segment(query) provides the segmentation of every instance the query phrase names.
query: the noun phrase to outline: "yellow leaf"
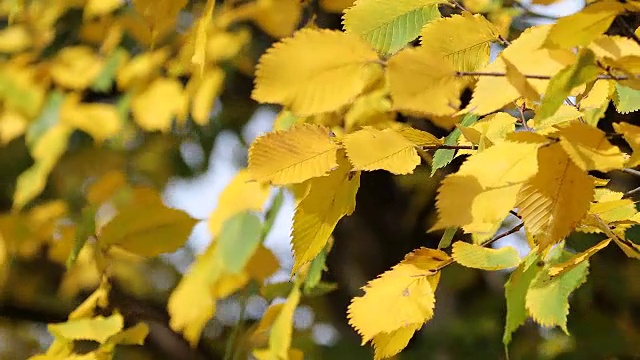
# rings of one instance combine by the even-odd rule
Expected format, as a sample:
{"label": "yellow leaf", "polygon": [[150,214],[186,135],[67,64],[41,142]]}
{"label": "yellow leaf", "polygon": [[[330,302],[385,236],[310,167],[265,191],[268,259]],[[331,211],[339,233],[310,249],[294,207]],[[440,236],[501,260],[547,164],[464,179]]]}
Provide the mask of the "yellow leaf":
{"label": "yellow leaf", "polygon": [[[439,250],[421,248],[407,255],[404,260],[375,279],[370,281],[362,288],[365,292],[364,296],[353,298],[348,310],[349,323],[362,337],[363,344],[382,334],[379,340],[384,340],[384,333],[389,334],[403,328],[420,326],[432,317],[435,303],[434,291],[437,283],[432,284],[429,278],[436,276],[436,269],[449,260],[449,256]],[[400,339],[396,339],[397,343],[391,344],[391,348],[395,350],[400,344]]]}
{"label": "yellow leaf", "polygon": [[573,257],[566,261],[549,267],[548,272],[550,276],[557,276],[562,274],[573,269],[578,265],[587,260],[597,252],[608,246],[612,239],[605,239],[592,247],[580,253],[573,256]]}
{"label": "yellow leaf", "polygon": [[467,127],[458,126],[464,136],[458,139],[459,145],[470,145],[470,143],[478,145],[478,150],[461,150],[457,151],[456,156],[467,155],[471,155],[478,151],[482,151],[496,143],[503,142],[508,134],[515,132],[515,128],[516,118],[504,112],[500,112],[487,116]]}
{"label": "yellow leaf", "polygon": [[257,346],[261,346],[265,342],[269,332],[273,324],[285,305],[285,303],[276,303],[278,304],[273,304],[267,308],[259,322],[257,326],[253,331],[251,335],[251,342]]}
{"label": "yellow leaf", "polygon": [[24,134],[26,130],[28,125],[28,121],[22,114],[6,109],[0,116],[0,145],[4,146],[10,142],[14,139]]}
{"label": "yellow leaf", "polygon": [[457,111],[460,104],[459,96],[462,89],[462,83],[455,75],[455,70],[451,64],[439,55],[433,55],[422,48],[410,48],[399,52],[389,59],[387,68],[391,90],[391,95],[394,106],[397,110],[440,116],[451,115]]}
{"label": "yellow leaf", "polygon": [[216,302],[214,295],[210,289],[220,276],[222,271],[222,263],[216,257],[214,244],[210,245],[204,253],[198,256],[186,274],[169,297],[167,307],[170,317],[170,327],[175,331],[183,333],[184,338],[193,346],[197,345],[202,331],[208,320],[214,315]]}
{"label": "yellow leaf", "polygon": [[135,9],[144,19],[151,32],[151,38],[152,44],[160,36],[164,34],[167,30],[174,28],[177,16],[181,9],[187,4],[187,0],[133,0],[132,2]]}
{"label": "yellow leaf", "polygon": [[485,66],[489,61],[489,54],[491,42],[498,39],[499,34],[497,29],[481,14],[472,15],[463,11],[462,14],[436,20],[424,26],[421,31],[421,46],[433,54],[437,54],[448,59],[457,71],[476,71]]}
{"label": "yellow leaf", "polygon": [[640,165],[640,127],[632,125],[628,123],[614,123],[613,125],[616,132],[623,135],[625,139],[633,151],[631,158],[627,161],[626,166],[631,168]]}
{"label": "yellow leaf", "polygon": [[553,26],[546,41],[545,45],[552,47],[555,46],[563,48],[568,48],[576,46],[585,46],[603,34],[610,26],[616,16],[625,10],[624,4],[612,1],[595,2],[588,5],[581,11],[572,15],[560,18]]}
{"label": "yellow leaf", "polygon": [[69,340],[91,340],[103,343],[112,336],[118,333],[122,330],[124,321],[122,316],[117,313],[108,317],[98,316],[94,318],[71,320],[65,323],[49,324],[48,327],[49,332],[55,336]]}
{"label": "yellow leaf", "polygon": [[162,204],[137,204],[133,203],[125,208],[120,209],[117,215],[100,230],[99,243],[104,246],[118,246],[139,255],[152,257],[161,254],[175,251],[185,243],[197,221],[184,212],[179,210],[167,208]]}
{"label": "yellow leaf", "polygon": [[593,51],[598,58],[605,58],[618,59],[622,57],[635,55],[640,57],[640,45],[630,38],[621,36],[614,36],[604,35],[591,42],[588,46],[588,48]]}
{"label": "yellow leaf", "polygon": [[354,0],[320,0],[320,6],[325,10],[332,13],[342,13],[344,9],[348,8],[348,7],[352,6]]}
{"label": "yellow leaf", "polygon": [[25,50],[32,45],[32,37],[29,32],[25,25],[17,24],[6,28],[0,31],[0,53],[17,53]]}
{"label": "yellow leaf", "polygon": [[214,31],[207,36],[206,52],[207,50],[206,58],[211,62],[219,62],[232,59],[234,57],[250,42],[251,34],[247,29],[240,29],[236,31]]}
{"label": "yellow leaf", "polygon": [[249,149],[248,170],[254,180],[273,183],[278,185],[299,183],[314,177],[324,176],[338,165],[336,161],[337,144],[331,139],[330,130],[322,126],[306,124],[295,125],[289,130],[268,133],[256,139]]}
{"label": "yellow leaf", "polygon": [[183,92],[182,85],[176,79],[162,78],[158,78],[143,91],[135,96],[131,104],[131,109],[134,117],[139,126],[145,130],[150,131],[169,131],[172,121],[179,111],[182,105],[181,99]]}
{"label": "yellow leaf", "polygon": [[63,47],[57,54],[49,70],[52,78],[59,86],[75,90],[83,90],[91,85],[101,71],[104,64],[104,60],[97,56],[91,48],[84,46],[74,46],[72,47]]}
{"label": "yellow leaf", "polygon": [[325,246],[337,223],[343,216],[351,214],[355,208],[355,197],[360,184],[360,172],[354,172],[346,157],[340,152],[338,159],[338,168],[325,177],[315,178],[309,181],[309,192],[297,206],[294,214],[292,232],[292,244],[294,255],[294,264],[292,272],[297,272],[301,266],[315,258]]}
{"label": "yellow leaf", "polygon": [[247,264],[245,268],[246,273],[252,278],[261,283],[275,273],[280,267],[278,260],[273,253],[273,252],[262,245],[259,245]]}
{"label": "yellow leaf", "polygon": [[300,0],[257,0],[258,9],[253,14],[253,19],[259,27],[272,37],[277,38],[285,37],[290,35],[297,29],[302,13],[302,4]]}
{"label": "yellow leaf", "polygon": [[108,305],[108,297],[111,287],[108,282],[103,280],[98,288],[73,311],[69,314],[68,319],[73,320],[84,318],[88,318],[92,316],[96,307],[106,308]]}
{"label": "yellow leaf", "polygon": [[79,103],[79,97],[68,96],[62,106],[61,113],[61,121],[69,126],[83,131],[92,136],[97,142],[101,142],[118,134],[122,127],[122,122],[119,113],[113,105],[98,103]]}
{"label": "yellow leaf", "polygon": [[381,333],[375,336],[372,341],[374,348],[374,359],[377,360],[387,358],[396,355],[405,348],[413,336],[415,332],[419,330],[422,326],[422,324],[415,324],[406,326],[389,333]]}
{"label": "yellow leaf", "polygon": [[353,6],[344,11],[343,25],[346,32],[356,34],[371,44],[375,49],[384,54],[389,54],[397,52],[409,42],[418,37],[421,28],[430,21],[440,17],[437,5],[445,1],[439,0],[397,0],[391,3],[384,0],[356,0]]}
{"label": "yellow leaf", "polygon": [[536,174],[538,170],[538,161],[536,151],[540,144],[520,143],[514,143],[505,141],[472,156],[465,161],[457,173],[447,176],[441,184],[437,198],[438,221],[432,229],[438,229],[457,226],[462,227],[466,232],[481,233],[486,233],[494,231],[495,223],[504,219],[516,203],[516,197],[523,183]]}
{"label": "yellow leaf", "polygon": [[527,232],[531,234],[540,246],[541,250],[560,241],[576,228],[589,209],[589,204],[593,197],[594,182],[583,170],[574,164],[562,149],[561,144],[554,144],[549,146],[540,148],[538,152],[538,163],[545,165],[540,167],[538,173],[523,186],[518,196],[518,202],[517,206],[524,222]]}
{"label": "yellow leaf", "polygon": [[396,114],[392,109],[392,103],[388,95],[389,91],[386,81],[380,87],[368,93],[359,96],[351,105],[344,117],[344,127],[346,132],[352,132],[366,126],[386,127],[390,123],[394,123]]}
{"label": "yellow leaf", "polygon": [[[502,59],[503,57],[521,73],[525,75],[541,75],[552,76],[575,59],[575,55],[568,50],[540,48],[548,34],[551,26],[545,25],[543,26],[535,26],[528,28],[502,52],[498,58],[480,71],[485,72],[495,72],[502,73],[506,72],[506,65]],[[481,76],[476,84],[472,98],[465,111],[480,115],[485,115],[501,108],[522,96],[519,92],[506,77]],[[540,94],[546,90],[549,80],[528,79],[528,83]],[[501,89],[497,93],[495,89]]]}
{"label": "yellow leaf", "polygon": [[562,104],[556,112],[552,115],[544,119],[538,120],[537,118],[536,120],[532,119],[528,121],[528,126],[540,130],[546,129],[554,125],[561,124],[573,120],[577,119],[582,116],[581,112],[573,106],[565,104]]}
{"label": "yellow leaf", "polygon": [[337,31],[304,29],[295,33],[292,38],[287,38],[276,44],[262,56],[256,69],[256,78],[252,98],[260,103],[276,103],[288,106],[293,113],[302,116],[331,111],[335,110],[350,102],[368,86],[367,74],[380,68],[376,52],[355,36]]}
{"label": "yellow leaf", "polygon": [[419,165],[421,160],[415,148],[415,145],[400,134],[393,130],[388,128],[381,131],[371,127],[367,127],[348,135],[342,140],[348,157],[355,170],[362,170],[369,171],[383,169],[397,175],[412,173],[416,166]]}
{"label": "yellow leaf", "polygon": [[425,131],[420,130],[407,126],[403,126],[395,131],[401,135],[415,145],[415,146],[438,145],[442,144],[442,142],[432,134]]}
{"label": "yellow leaf", "polygon": [[594,170],[605,172],[624,168],[625,159],[623,154],[618,147],[611,144],[606,138],[606,134],[601,130],[586,124],[578,122],[572,122],[568,125],[563,127],[559,133],[562,147],[576,165],[585,171]]}
{"label": "yellow leaf", "polygon": [[510,246],[506,246],[499,249],[493,249],[474,244],[470,244],[462,241],[458,241],[453,244],[452,251],[452,256],[457,263],[467,267],[488,270],[498,270],[512,268],[518,266],[520,262],[520,258],[516,249]]}
{"label": "yellow leaf", "polygon": [[207,1],[202,14],[197,23],[196,33],[195,36],[194,53],[191,60],[194,65],[198,66],[201,72],[203,71],[205,65],[206,57],[207,34],[213,14],[215,6],[215,0],[207,0]]}
{"label": "yellow leaf", "polygon": [[83,15],[84,19],[91,19],[91,18],[107,14],[112,12],[124,4],[122,0],[88,0],[84,8]]}
{"label": "yellow leaf", "polygon": [[269,186],[261,184],[251,180],[251,176],[247,170],[240,170],[236,175],[220,194],[215,211],[211,213],[208,222],[209,230],[212,236],[216,237],[219,233],[222,227],[223,223],[234,215],[246,210],[261,212],[269,195]]}
{"label": "yellow leaf", "polygon": [[193,95],[191,112],[193,119],[197,124],[202,126],[206,125],[209,121],[210,116],[216,97],[219,96],[222,90],[225,74],[223,70],[217,67],[205,72],[202,78],[198,83],[197,87]]}
{"label": "yellow leaf", "polygon": [[119,89],[128,89],[133,86],[138,85],[144,85],[147,81],[158,73],[161,66],[169,56],[169,51],[165,48],[151,52],[147,52],[135,57],[119,69],[116,78],[117,84]]}
{"label": "yellow leaf", "polygon": [[295,284],[285,303],[282,307],[274,321],[270,332],[268,349],[256,350],[252,354],[259,360],[287,359],[291,345],[293,329],[293,320],[294,312],[300,300],[301,294],[300,289]]}

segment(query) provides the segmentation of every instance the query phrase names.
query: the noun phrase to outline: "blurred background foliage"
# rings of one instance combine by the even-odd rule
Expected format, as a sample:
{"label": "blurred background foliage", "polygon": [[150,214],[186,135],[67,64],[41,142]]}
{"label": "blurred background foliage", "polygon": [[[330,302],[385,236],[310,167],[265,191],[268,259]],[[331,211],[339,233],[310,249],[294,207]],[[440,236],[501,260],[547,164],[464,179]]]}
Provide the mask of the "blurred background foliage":
{"label": "blurred background foliage", "polygon": [[[275,41],[304,26],[340,29],[340,13],[352,0],[218,0],[213,21],[207,29],[204,63],[193,65],[196,21],[204,10],[205,1],[35,0],[2,0],[0,10],[0,359],[25,359],[46,349],[52,341],[45,324],[63,321],[101,283],[92,241],[79,252],[73,266],[66,270],[69,254],[78,249],[77,238],[90,237],[95,226],[89,218],[109,218],[97,210],[101,191],[111,194],[118,189],[138,189],[122,206],[162,198],[170,204],[193,211],[214,210],[217,194],[208,189],[214,181],[225,183],[233,173],[245,165],[247,146],[259,132],[269,130],[279,109],[259,106],[250,97],[254,67],[260,55]],[[338,224],[323,276],[325,287],[304,297],[294,316],[293,346],[303,351],[306,359],[368,359],[373,355],[346,323],[345,313],[349,300],[360,293],[360,287],[401,260],[406,253],[420,246],[436,247],[441,234],[424,232],[434,220],[434,196],[443,172],[430,179],[428,168],[398,178],[382,172],[364,173],[355,213]],[[114,255],[111,267],[109,306],[120,311],[128,325],[144,320],[150,331],[144,346],[121,346],[115,353],[115,359],[245,359],[258,341],[253,331],[268,305],[287,295],[286,283],[291,265],[287,232],[291,214],[285,205],[267,244],[279,259],[280,269],[262,288],[254,282],[219,302],[215,318],[208,322],[199,344],[194,348],[168,326],[167,299],[187,268],[211,239],[205,231],[195,231],[190,241],[173,254],[144,259],[126,254]],[[512,359],[631,359],[640,357],[640,264],[610,246],[592,259],[587,283],[572,295],[569,322],[570,337],[556,329],[544,329],[529,323],[516,333],[510,350]],[[505,357],[501,341],[505,313],[504,284],[507,272],[485,273],[453,265],[445,270],[437,294],[436,314],[398,359],[496,359]],[[483,13],[511,38],[532,24],[546,21],[561,9],[539,13],[517,1],[469,0],[463,4],[472,11]],[[579,252],[597,243],[599,236],[578,234],[567,240],[570,247]],[[428,119],[398,118],[440,136],[447,133]],[[635,186],[629,174],[615,173],[612,186],[622,191]],[[623,116],[609,110],[601,126],[607,130]],[[519,233],[505,241],[525,244]],[[638,226],[630,229],[632,239],[638,239]],[[634,113],[623,120],[638,124]],[[624,33],[616,24],[609,33]],[[205,220],[209,214],[195,214],[196,218]],[[280,115],[276,121],[291,121]]]}

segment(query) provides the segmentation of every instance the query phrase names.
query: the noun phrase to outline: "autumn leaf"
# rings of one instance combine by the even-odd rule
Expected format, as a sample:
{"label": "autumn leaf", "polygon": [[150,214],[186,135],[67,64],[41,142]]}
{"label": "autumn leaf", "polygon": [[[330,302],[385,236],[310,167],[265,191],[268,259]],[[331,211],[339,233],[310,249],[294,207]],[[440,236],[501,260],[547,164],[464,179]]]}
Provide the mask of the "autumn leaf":
{"label": "autumn leaf", "polygon": [[256,139],[249,149],[248,169],[252,177],[257,181],[270,182],[274,184],[292,184],[299,183],[312,178],[326,175],[330,171],[338,166],[336,155],[339,146],[331,139],[330,130],[322,126],[306,124],[294,126],[288,130],[268,133]]}
{"label": "autumn leaf", "polygon": [[[364,296],[354,298],[349,306],[348,313],[349,322],[362,337],[363,344],[378,336],[379,346],[390,339],[384,334],[390,334],[402,328],[418,328],[432,317],[435,300],[434,294],[435,288],[429,279],[435,275],[434,271],[450,258],[443,251],[421,248],[407,255],[404,260],[366,285],[363,289],[365,292]],[[390,347],[395,351],[399,346],[397,342]],[[407,334],[399,334],[395,335],[405,339]],[[371,316],[372,311],[380,316]],[[398,339],[394,339],[399,342],[405,342]]]}
{"label": "autumn leaf", "polygon": [[418,331],[422,326],[422,324],[416,324],[400,328],[390,333],[382,333],[375,336],[372,340],[374,348],[374,359],[377,360],[391,357],[397,354],[406,347],[416,331]]}
{"label": "autumn leaf", "polygon": [[562,128],[558,134],[560,137],[560,143],[565,151],[570,157],[575,164],[585,171],[594,170],[605,172],[623,168],[625,160],[624,156],[617,146],[612,145],[606,137],[606,133],[599,129],[583,123],[577,122],[572,122]]}
{"label": "autumn leaf", "polygon": [[369,171],[383,169],[398,175],[412,173],[415,167],[420,164],[420,158],[415,148],[415,145],[397,132],[391,129],[378,130],[371,127],[367,127],[346,136],[342,141],[345,147],[346,153],[355,170],[362,170]]}
{"label": "autumn leaf", "polygon": [[506,269],[518,266],[520,262],[520,258],[516,249],[510,246],[506,246],[499,249],[492,249],[474,244],[470,244],[462,241],[458,241],[453,244],[452,252],[452,256],[456,262],[466,267],[475,268],[486,270],[497,270]]}
{"label": "autumn leaf", "polygon": [[548,268],[548,274],[553,277],[560,275],[575,268],[575,267],[588,260],[592,256],[599,251],[608,246],[612,239],[605,239],[597,244],[582,252],[574,255],[570,258],[562,263],[556,264]]}
{"label": "autumn leaf", "polygon": [[167,131],[171,128],[172,121],[182,106],[181,99],[183,92],[183,87],[177,80],[166,78],[158,78],[153,82],[143,91],[135,96],[131,104],[133,116],[140,127],[148,131]]}
{"label": "autumn leaf", "polygon": [[496,27],[480,14],[472,15],[463,11],[462,14],[436,20],[424,26],[420,32],[421,40],[421,46],[433,54],[437,54],[448,59],[457,71],[476,71],[486,65],[489,61],[489,54],[491,42],[497,40],[499,35]]}
{"label": "autumn leaf", "polygon": [[291,242],[294,254],[294,264],[292,272],[297,272],[302,265],[311,261],[322,251],[339,220],[344,216],[349,215],[355,210],[355,196],[360,184],[360,172],[354,172],[349,162],[344,155],[339,153],[338,160],[338,168],[325,177],[313,178],[309,183],[309,192],[296,207],[293,219],[292,238]]}
{"label": "autumn leaf", "polygon": [[609,27],[616,16],[624,11],[624,4],[616,2],[605,1],[590,4],[578,13],[558,19],[557,23],[553,25],[546,41],[546,46],[556,46],[564,48],[568,48],[574,46],[583,46],[588,44],[604,33]]}
{"label": "autumn leaf", "polygon": [[395,109],[408,112],[433,115],[451,115],[456,112],[460,104],[459,96],[462,89],[462,83],[456,76],[455,70],[451,64],[441,56],[433,54],[422,48],[412,48],[401,51],[389,59],[387,69],[390,83],[392,100]]}
{"label": "autumn leaf", "polygon": [[300,300],[301,293],[298,287],[294,286],[286,301],[275,318],[271,327],[269,339],[269,348],[254,350],[253,354],[258,360],[281,359],[287,359],[291,345],[293,330],[293,320],[294,312]]}
{"label": "autumn leaf", "polygon": [[640,165],[640,127],[626,123],[616,123],[613,125],[616,132],[623,135],[624,138],[631,147],[633,151],[631,158],[627,160],[626,167],[634,167]]}
{"label": "autumn leaf", "polygon": [[203,14],[198,21],[195,34],[194,54],[191,59],[194,65],[198,66],[201,72],[203,71],[206,59],[206,54],[207,32],[211,22],[215,6],[215,0],[208,0],[203,10]]}
{"label": "autumn leaf", "polygon": [[256,70],[255,86],[252,95],[253,100],[264,103],[277,103],[289,107],[291,111],[300,116],[310,115],[335,110],[348,103],[363,91],[368,82],[367,77],[380,69],[376,52],[354,35],[336,31],[304,29],[295,33],[293,37],[284,39],[276,44],[261,57]]}
{"label": "autumn leaf", "polygon": [[357,0],[353,5],[344,11],[343,20],[343,25],[346,32],[357,34],[372,45],[379,52],[385,54],[391,54],[396,52],[418,36],[422,26],[439,17],[438,4],[445,1],[439,0],[398,0],[391,3],[384,0]]}
{"label": "autumn leaf", "polygon": [[534,237],[542,250],[560,241],[574,229],[586,214],[589,208],[589,204],[593,197],[593,182],[586,173],[573,163],[560,144],[556,144],[540,148],[538,152],[538,163],[546,165],[541,167],[536,175],[525,183],[519,193],[517,205],[519,214],[524,221],[526,230]]}
{"label": "autumn leaf", "polygon": [[54,336],[70,340],[91,340],[103,343],[108,339],[122,330],[124,319],[119,313],[108,317],[98,316],[94,318],[89,318],[70,320],[66,323],[52,324],[48,324],[48,329]]}
{"label": "autumn leaf", "polygon": [[101,229],[100,244],[104,246],[118,246],[139,255],[151,257],[164,253],[173,252],[184,244],[197,221],[182,211],[168,208],[160,204],[133,204],[120,210],[114,218]]}

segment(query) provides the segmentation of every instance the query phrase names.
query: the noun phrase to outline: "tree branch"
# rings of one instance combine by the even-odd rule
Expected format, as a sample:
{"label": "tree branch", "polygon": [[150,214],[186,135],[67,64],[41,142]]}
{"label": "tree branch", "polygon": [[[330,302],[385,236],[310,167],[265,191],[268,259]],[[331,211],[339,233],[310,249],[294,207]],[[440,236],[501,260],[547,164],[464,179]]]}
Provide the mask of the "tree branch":
{"label": "tree branch", "polygon": [[477,150],[479,146],[475,145],[454,145],[440,144],[438,145],[426,145],[422,146],[423,151],[424,150],[433,150],[444,149],[463,150]]}
{"label": "tree branch", "polygon": [[[488,72],[466,71],[457,71],[455,75],[460,77],[469,76],[477,76],[500,77],[505,77],[507,73],[503,72]],[[628,80],[632,78],[625,76],[600,75],[596,79],[611,80]],[[523,74],[524,78],[533,79],[549,80],[553,77],[549,75],[539,75]]]}
{"label": "tree branch", "polygon": [[638,44],[640,44],[640,39],[635,33],[634,29],[631,28],[623,18],[617,16],[616,20],[618,23],[631,39],[632,39]]}

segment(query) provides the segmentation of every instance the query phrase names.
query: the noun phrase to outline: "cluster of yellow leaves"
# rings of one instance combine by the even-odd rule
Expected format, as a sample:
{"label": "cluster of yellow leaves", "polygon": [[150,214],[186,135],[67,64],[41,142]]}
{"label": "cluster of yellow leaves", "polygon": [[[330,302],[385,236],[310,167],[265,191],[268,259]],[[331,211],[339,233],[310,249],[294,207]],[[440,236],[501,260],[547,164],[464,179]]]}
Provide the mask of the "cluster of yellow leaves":
{"label": "cluster of yellow leaves", "polygon": [[[461,229],[473,235],[474,244],[455,242],[451,260],[442,252],[443,261],[486,270],[516,268],[532,277],[516,285],[524,309],[516,322],[508,319],[505,340],[528,314],[541,324],[566,326],[569,293],[585,280],[588,258],[614,240],[629,256],[638,257],[638,246],[624,237],[624,231],[639,221],[634,201],[606,193],[588,171],[604,173],[638,166],[638,128],[630,124],[613,124],[633,150],[631,157],[610,142],[608,134],[597,127],[611,99],[623,114],[637,109],[640,45],[628,37],[603,35],[618,14],[637,10],[633,5],[610,1],[594,3],[552,25],[531,26],[511,42],[506,40],[504,13],[484,1],[466,1],[469,7],[489,14],[489,18],[463,10],[461,14],[442,18],[437,8],[441,1],[408,1],[358,0],[343,13],[344,32],[310,28],[298,31],[270,48],[259,60],[252,97],[259,102],[281,104],[284,108],[276,122],[275,131],[259,138],[251,145],[248,170],[253,179],[275,185],[290,185],[298,195],[291,239],[295,257],[294,272],[319,254],[340,218],[354,211],[360,171],[385,170],[398,175],[412,173],[424,154],[422,149],[444,146],[438,138],[394,122],[395,113],[431,118],[436,124],[452,127],[463,113],[481,117],[480,121],[457,126],[455,137],[447,138],[444,144],[470,148],[456,155],[469,155],[458,171],[444,178],[437,197],[438,220],[433,229]],[[373,340],[377,359],[394,355],[403,348],[416,330],[432,315],[433,293],[427,280],[439,266],[423,268],[414,264],[420,250],[365,287],[365,297],[353,299],[349,312],[350,322],[363,337],[363,343]],[[572,257],[563,252],[548,255],[546,270],[529,271],[531,258],[547,252],[575,230],[604,232],[610,239]],[[514,248],[489,249],[485,248],[508,215],[516,211],[535,250],[523,262]],[[467,86],[473,90],[470,103],[461,110],[460,94]],[[490,62],[491,43],[501,43],[505,48]],[[406,45],[419,37],[420,45],[413,47]],[[436,156],[433,166],[446,166]],[[369,105],[367,113],[360,110],[361,103]],[[384,308],[384,316],[369,315]],[[527,109],[536,115],[525,119]]]}

